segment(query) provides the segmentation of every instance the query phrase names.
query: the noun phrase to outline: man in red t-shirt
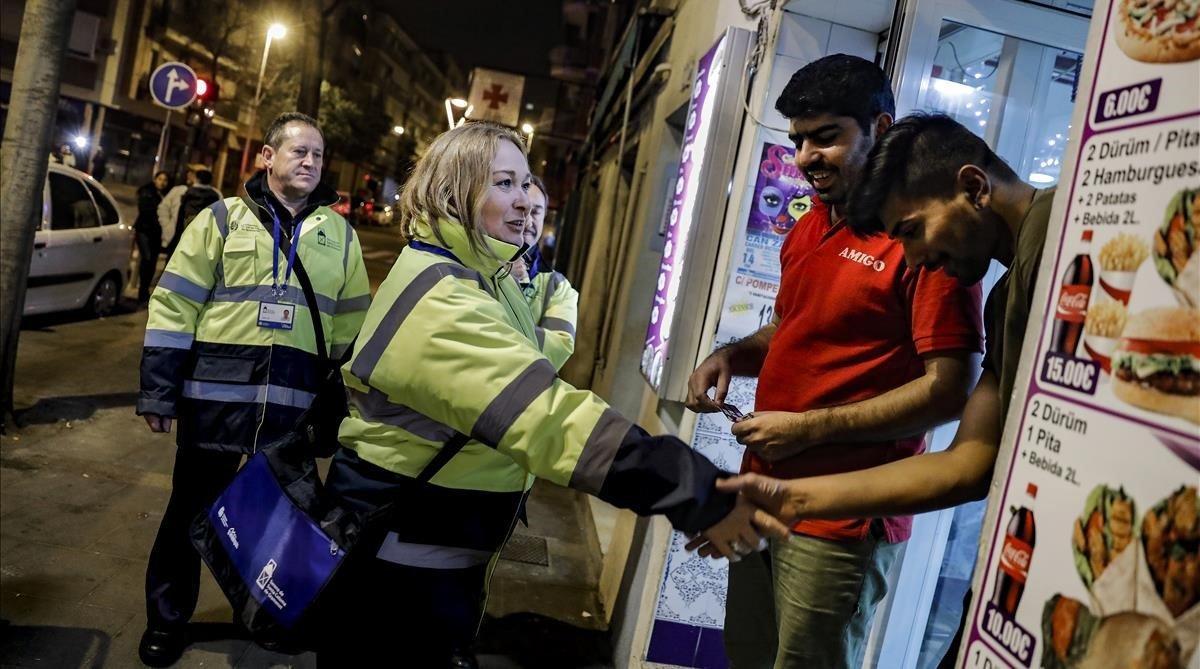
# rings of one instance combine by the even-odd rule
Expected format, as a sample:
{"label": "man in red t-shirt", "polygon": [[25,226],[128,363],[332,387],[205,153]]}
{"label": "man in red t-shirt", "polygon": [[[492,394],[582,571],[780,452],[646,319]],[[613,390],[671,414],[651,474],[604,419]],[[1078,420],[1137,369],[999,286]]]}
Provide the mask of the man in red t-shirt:
{"label": "man in red t-shirt", "polygon": [[[718,411],[733,375],[759,376],[755,413],[733,425],[733,434],[747,448],[742,470],[787,479],[859,470],[905,458],[924,451],[924,432],[959,415],[973,381],[974,356],[982,349],[979,285],[965,287],[942,272],[906,267],[902,245],[890,238],[857,236],[844,222],[844,208],[875,141],[893,122],[894,102],[887,77],[874,63],[844,54],[817,59],[794,74],[775,106],[790,121],[789,134],[796,146],[796,163],[820,199],[789,235],[781,251],[782,275],[774,322],[749,337],[714,351],[690,378],[688,407],[699,412]],[[730,565],[725,645],[735,668],[782,667],[859,668],[874,608],[886,593],[887,574],[911,528],[911,517],[796,521],[790,540],[772,542],[768,551]]]}

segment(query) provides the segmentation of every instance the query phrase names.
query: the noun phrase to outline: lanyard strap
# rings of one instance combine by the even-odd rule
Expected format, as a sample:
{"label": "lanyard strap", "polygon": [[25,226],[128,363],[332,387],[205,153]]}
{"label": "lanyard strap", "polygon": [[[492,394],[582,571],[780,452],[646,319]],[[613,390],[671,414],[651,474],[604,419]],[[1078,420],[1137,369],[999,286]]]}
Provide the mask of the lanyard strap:
{"label": "lanyard strap", "polygon": [[297,244],[297,230],[302,224],[304,220],[293,221],[292,233],[289,240],[289,246],[287,264],[282,285],[279,281],[279,253],[281,245],[281,222],[273,207],[268,202],[268,209],[272,216],[274,224],[273,229],[273,256],[272,293],[277,298],[283,295],[289,282],[296,256]]}
{"label": "lanyard strap", "polygon": [[409,246],[417,250],[428,252],[448,258],[461,265],[466,265],[457,256],[447,249],[423,242],[419,240],[414,239],[409,241]]}

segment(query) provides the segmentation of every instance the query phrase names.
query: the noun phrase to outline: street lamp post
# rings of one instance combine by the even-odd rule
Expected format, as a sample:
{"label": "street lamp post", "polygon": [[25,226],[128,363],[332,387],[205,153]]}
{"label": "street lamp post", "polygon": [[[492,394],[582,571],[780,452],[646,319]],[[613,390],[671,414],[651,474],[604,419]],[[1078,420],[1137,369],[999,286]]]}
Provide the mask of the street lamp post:
{"label": "street lamp post", "polygon": [[[445,107],[449,128],[452,129],[464,123],[467,116],[471,110],[467,101],[461,98],[446,98],[445,103]],[[454,109],[464,110],[462,116],[456,120],[455,117]]]}
{"label": "street lamp post", "polygon": [[286,27],[278,23],[274,23],[268,27],[258,78],[255,95],[253,99],[248,127],[241,161],[240,174],[244,176],[247,170],[253,133],[261,100],[263,82],[271,45],[274,40],[283,38],[286,34]]}
{"label": "street lamp post", "polygon": [[529,152],[532,147],[532,143],[535,129],[533,125],[529,123],[523,123],[521,126],[521,131],[527,136],[527,144],[526,148]]}

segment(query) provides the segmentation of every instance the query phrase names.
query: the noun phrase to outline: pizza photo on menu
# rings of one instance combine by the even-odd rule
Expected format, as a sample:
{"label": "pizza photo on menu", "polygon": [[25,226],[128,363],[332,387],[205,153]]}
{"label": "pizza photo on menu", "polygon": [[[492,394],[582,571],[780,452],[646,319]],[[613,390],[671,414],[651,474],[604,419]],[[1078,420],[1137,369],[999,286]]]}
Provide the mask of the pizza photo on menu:
{"label": "pizza photo on menu", "polygon": [[1119,0],[1119,22],[1116,29],[1116,41],[1123,52],[1134,60],[1151,63],[1173,63],[1200,59],[1200,0]]}

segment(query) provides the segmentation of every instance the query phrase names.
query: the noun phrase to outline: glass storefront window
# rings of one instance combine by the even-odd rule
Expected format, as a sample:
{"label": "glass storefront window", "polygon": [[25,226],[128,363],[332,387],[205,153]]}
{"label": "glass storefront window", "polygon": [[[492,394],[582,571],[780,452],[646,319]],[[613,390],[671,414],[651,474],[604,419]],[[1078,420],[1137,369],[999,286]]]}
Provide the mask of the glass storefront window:
{"label": "glass storefront window", "polygon": [[942,22],[936,51],[918,104],[922,110],[944,112],[971,129],[997,151],[1023,179],[1040,188],[1058,183],[1070,121],[1082,54],[1046,46],[984,29],[947,20]]}

